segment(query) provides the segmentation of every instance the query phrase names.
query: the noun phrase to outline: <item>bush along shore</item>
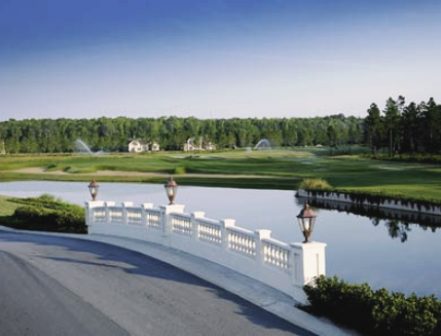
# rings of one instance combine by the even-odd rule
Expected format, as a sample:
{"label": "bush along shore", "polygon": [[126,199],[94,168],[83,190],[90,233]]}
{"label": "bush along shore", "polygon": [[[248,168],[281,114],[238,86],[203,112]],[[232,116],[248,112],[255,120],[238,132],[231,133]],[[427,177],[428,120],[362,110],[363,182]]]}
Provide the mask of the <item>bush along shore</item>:
{"label": "bush along shore", "polygon": [[8,198],[9,202],[19,204],[12,215],[5,215],[0,217],[0,224],[18,229],[34,230],[39,231],[65,232],[72,233],[87,233],[87,229],[85,222],[84,209],[79,206],[71,204],[55,198],[50,195],[44,195],[34,198]]}
{"label": "bush along shore", "polygon": [[307,285],[303,287],[311,305],[302,307],[307,311],[320,316],[325,316],[336,322],[357,330],[365,335],[390,336],[430,336],[441,335],[441,301],[434,296],[419,297],[414,294],[407,296],[401,293],[390,292],[385,289],[373,290],[366,284],[356,285],[347,283],[335,277],[327,277],[321,276],[315,280],[315,285]]}

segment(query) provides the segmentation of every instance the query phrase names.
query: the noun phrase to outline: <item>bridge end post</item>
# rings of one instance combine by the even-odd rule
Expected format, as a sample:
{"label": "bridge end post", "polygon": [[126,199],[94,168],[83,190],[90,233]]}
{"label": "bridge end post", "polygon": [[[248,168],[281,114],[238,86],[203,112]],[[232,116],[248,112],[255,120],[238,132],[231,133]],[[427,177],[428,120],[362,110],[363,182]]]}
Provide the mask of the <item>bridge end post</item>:
{"label": "bridge end post", "polygon": [[292,267],[293,265],[293,281],[295,285],[302,286],[312,282],[318,276],[326,274],[325,264],[326,260],[325,251],[326,244],[319,242],[310,242],[308,243],[292,243],[291,246],[293,258]]}

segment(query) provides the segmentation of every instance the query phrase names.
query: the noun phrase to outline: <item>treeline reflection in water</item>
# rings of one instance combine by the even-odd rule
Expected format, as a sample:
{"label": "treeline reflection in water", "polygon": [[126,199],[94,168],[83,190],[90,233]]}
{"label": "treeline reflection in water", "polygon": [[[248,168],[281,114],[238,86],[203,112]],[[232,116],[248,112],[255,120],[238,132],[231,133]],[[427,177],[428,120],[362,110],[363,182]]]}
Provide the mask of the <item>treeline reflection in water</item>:
{"label": "treeline reflection in water", "polygon": [[359,204],[355,204],[340,202],[325,200],[320,200],[302,197],[296,197],[296,203],[300,206],[307,202],[313,207],[359,215],[369,218],[374,226],[379,226],[382,222],[386,227],[390,237],[394,239],[398,239],[403,243],[407,241],[409,233],[411,232],[411,226],[418,226],[425,231],[429,230],[434,233],[441,227],[441,216],[430,215],[413,212],[382,208],[374,206],[366,207]]}

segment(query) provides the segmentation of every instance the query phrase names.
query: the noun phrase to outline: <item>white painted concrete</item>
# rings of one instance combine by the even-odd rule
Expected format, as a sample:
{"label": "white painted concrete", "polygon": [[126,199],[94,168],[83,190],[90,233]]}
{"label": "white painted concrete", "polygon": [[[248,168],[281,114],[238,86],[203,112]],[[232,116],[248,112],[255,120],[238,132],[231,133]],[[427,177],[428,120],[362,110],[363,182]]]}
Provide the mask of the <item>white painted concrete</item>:
{"label": "white painted concrete", "polygon": [[261,230],[253,231],[237,226],[233,219],[218,220],[206,218],[204,212],[199,211],[189,214],[184,212],[184,205],[175,204],[154,208],[152,204],[144,204],[140,206],[135,206],[131,203],[125,202],[118,206],[111,202],[94,201],[86,203],[86,221],[90,235],[103,235],[124,238],[152,243],[178,250],[223,266],[263,283],[288,295],[300,303],[306,303],[306,297],[302,287],[316,277],[325,273],[325,250],[326,244],[317,242],[303,243],[287,243],[273,239],[270,230]]}

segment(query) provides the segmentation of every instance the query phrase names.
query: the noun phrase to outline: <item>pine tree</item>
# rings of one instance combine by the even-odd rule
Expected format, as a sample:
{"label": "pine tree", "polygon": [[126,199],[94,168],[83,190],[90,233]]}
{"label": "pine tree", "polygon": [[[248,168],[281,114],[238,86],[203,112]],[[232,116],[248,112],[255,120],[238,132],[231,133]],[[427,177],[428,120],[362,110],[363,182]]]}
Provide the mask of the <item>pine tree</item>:
{"label": "pine tree", "polygon": [[365,120],[365,127],[366,139],[368,144],[371,149],[372,153],[375,154],[377,150],[381,145],[383,128],[383,124],[380,113],[380,110],[376,104],[372,103],[367,111],[368,115]]}

